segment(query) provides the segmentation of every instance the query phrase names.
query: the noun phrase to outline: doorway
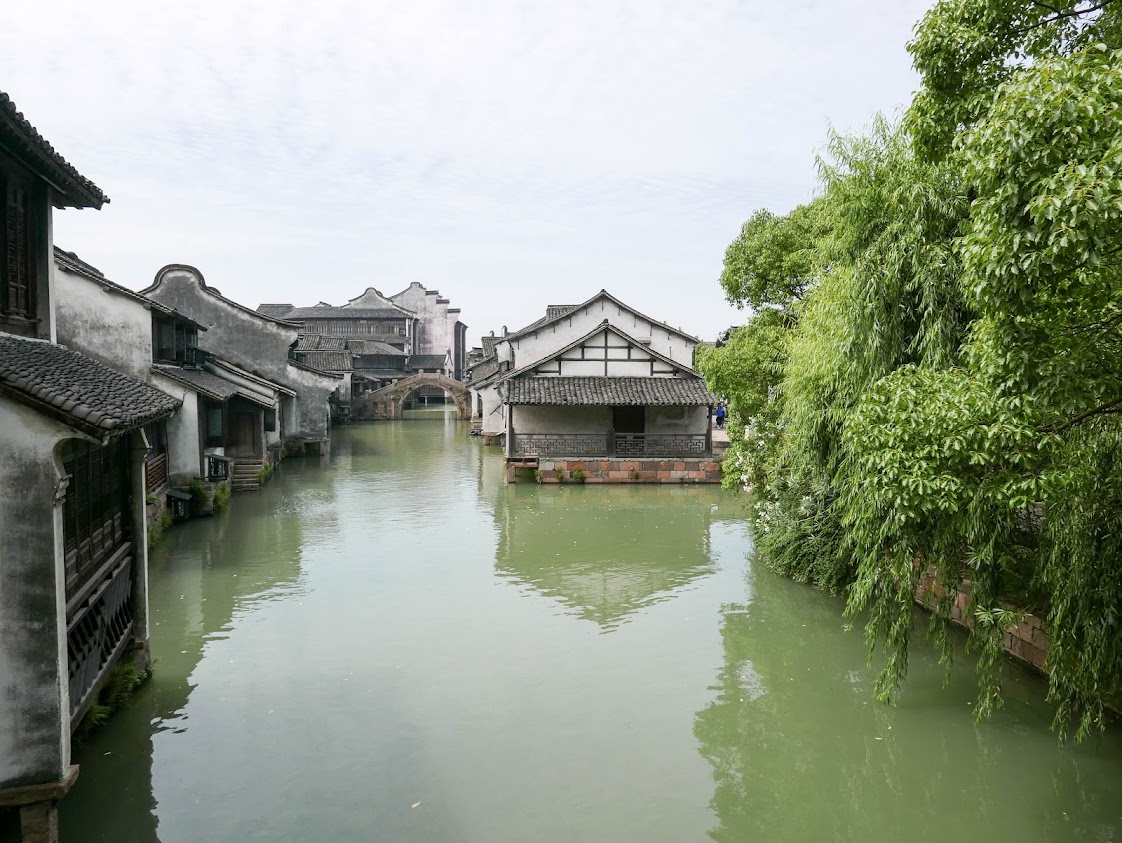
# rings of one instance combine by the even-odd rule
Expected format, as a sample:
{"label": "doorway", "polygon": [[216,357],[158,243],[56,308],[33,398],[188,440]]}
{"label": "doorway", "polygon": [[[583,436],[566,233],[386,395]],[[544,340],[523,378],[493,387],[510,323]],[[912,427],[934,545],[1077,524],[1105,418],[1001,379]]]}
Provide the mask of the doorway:
{"label": "doorway", "polygon": [[613,428],[616,433],[641,434],[645,432],[645,406],[619,406],[612,408]]}

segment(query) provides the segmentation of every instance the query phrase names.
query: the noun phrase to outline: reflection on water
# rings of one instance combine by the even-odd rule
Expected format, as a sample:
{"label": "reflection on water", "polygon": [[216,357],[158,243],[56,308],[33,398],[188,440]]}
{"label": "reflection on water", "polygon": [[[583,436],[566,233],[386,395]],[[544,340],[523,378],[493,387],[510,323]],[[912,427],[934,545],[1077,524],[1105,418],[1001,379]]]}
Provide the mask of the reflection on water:
{"label": "reflection on water", "polygon": [[866,650],[859,628],[844,632],[836,600],[762,571],[751,578],[751,600],[720,608],[723,657],[712,699],[697,715],[695,729],[703,755],[713,766],[716,789],[712,801],[717,823],[709,834],[716,840],[880,840],[907,828],[912,839],[1027,840],[1114,840],[1122,829],[1122,741],[1115,731],[1097,746],[1062,749],[1048,729],[1051,714],[1041,702],[1042,684],[1039,678],[1011,665],[1006,673],[1007,707],[980,729],[971,728],[971,706],[977,690],[960,646],[950,686],[917,628],[916,649],[900,704],[889,708],[871,700],[876,671],[865,668]]}
{"label": "reflection on water", "polygon": [[672,596],[675,590],[714,570],[707,541],[714,491],[694,486],[647,488],[635,486],[570,486],[542,493],[533,485],[516,485],[509,490],[496,514],[500,529],[495,570],[529,586],[571,608],[578,616],[599,624],[604,631],[611,631],[636,611]]}
{"label": "reflection on water", "polygon": [[1014,698],[994,723],[974,731],[968,706],[973,690],[964,667],[947,690],[929,652],[916,649],[907,692],[895,710],[872,703],[860,632],[843,633],[839,601],[752,568],[740,501],[717,488],[506,485],[498,452],[467,436],[465,424],[436,408],[409,421],[352,426],[335,431],[331,457],[288,461],[261,493],[235,496],[228,513],[173,528],[152,557],[151,597],[156,673],[135,701],[77,753],[82,775],[61,809],[64,843],[89,841],[526,840],[768,840],[927,838],[1115,839],[1122,825],[1118,735],[1098,747],[1060,749],[1048,729],[1039,680],[1017,673],[1011,679]]}

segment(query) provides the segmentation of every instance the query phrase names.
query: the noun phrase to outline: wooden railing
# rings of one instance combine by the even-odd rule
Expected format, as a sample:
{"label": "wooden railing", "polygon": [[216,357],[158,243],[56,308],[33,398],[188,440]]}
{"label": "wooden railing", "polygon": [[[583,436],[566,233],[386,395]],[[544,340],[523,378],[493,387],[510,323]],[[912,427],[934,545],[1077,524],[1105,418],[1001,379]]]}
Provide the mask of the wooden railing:
{"label": "wooden railing", "polygon": [[708,436],[704,433],[693,434],[673,433],[620,433],[610,430],[604,433],[515,433],[510,450],[511,456],[541,456],[637,458],[648,457],[700,457],[708,454]]}
{"label": "wooden railing", "polygon": [[134,623],[132,584],[132,546],[126,542],[98,571],[67,604],[68,681],[72,730],[78,725],[109,675],[131,642]]}
{"label": "wooden railing", "polygon": [[168,460],[166,454],[160,454],[145,460],[145,469],[146,491],[150,494],[154,492],[167,482],[168,478]]}

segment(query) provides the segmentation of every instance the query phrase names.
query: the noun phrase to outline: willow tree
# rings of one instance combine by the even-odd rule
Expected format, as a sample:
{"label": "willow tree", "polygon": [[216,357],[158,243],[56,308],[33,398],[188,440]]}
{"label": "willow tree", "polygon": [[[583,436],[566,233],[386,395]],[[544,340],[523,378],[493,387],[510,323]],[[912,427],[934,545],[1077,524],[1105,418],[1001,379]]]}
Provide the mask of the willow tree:
{"label": "willow tree", "polygon": [[[906,672],[917,580],[928,564],[948,591],[970,582],[973,645],[981,650],[979,717],[1000,704],[999,663],[1002,630],[1027,609],[1045,616],[1051,639],[1049,696],[1057,705],[1057,726],[1084,735],[1102,724],[1104,702],[1122,689],[1122,248],[1122,2],[1047,3],[1025,0],[943,0],[924,17],[909,48],[924,82],[899,128],[878,121],[866,137],[833,138],[822,166],[821,212],[830,222],[828,235],[793,257],[816,268],[784,347],[781,416],[770,448],[758,535],[759,548],[777,570],[835,589],[848,587],[850,612],[869,610],[868,641],[889,651],[877,695],[890,700]],[[944,649],[950,604],[944,599],[932,617],[931,630]]]}

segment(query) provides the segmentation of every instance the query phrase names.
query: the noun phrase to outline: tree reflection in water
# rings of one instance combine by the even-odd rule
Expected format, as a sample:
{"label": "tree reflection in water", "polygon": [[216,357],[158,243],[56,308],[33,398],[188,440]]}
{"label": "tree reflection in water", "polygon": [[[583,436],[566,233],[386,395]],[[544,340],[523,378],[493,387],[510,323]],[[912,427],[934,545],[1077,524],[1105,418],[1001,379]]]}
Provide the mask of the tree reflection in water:
{"label": "tree reflection in water", "polygon": [[1011,666],[1006,682],[1011,702],[994,720],[975,730],[970,703],[976,693],[968,656],[959,651],[949,686],[930,646],[915,646],[906,689],[895,708],[876,703],[871,695],[877,667],[868,668],[859,622],[846,634],[839,600],[763,571],[750,575],[751,603],[722,606],[720,623],[724,654],[710,704],[697,714],[694,729],[702,756],[713,766],[715,791],[710,805],[718,822],[709,835],[716,840],[822,840],[939,839],[1101,839],[1102,830],[1121,829],[1122,783],[1119,734],[1110,735],[1107,747],[1061,747],[1047,727],[1051,714],[1041,702],[1044,688],[1039,678]]}

